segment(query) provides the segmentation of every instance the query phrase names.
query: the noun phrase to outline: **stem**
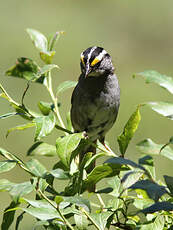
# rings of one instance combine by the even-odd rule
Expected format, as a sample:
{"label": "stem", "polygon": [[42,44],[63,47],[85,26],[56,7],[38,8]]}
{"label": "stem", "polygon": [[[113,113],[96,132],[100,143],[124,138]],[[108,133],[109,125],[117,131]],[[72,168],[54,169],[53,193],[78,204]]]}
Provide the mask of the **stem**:
{"label": "stem", "polygon": [[52,82],[51,73],[49,70],[47,78],[47,82],[46,86],[51,97],[53,101],[55,108],[55,112],[62,128],[65,129],[65,126],[59,112],[59,109],[57,105],[57,99],[54,94],[53,91],[52,86]]}
{"label": "stem", "polygon": [[46,200],[50,205],[56,209],[60,216],[63,220],[66,225],[72,230],[74,230],[74,228],[72,226],[64,216],[61,212],[59,208],[44,194],[39,188],[38,190],[37,190],[39,194],[40,194],[42,198]]}
{"label": "stem", "polygon": [[13,103],[14,104],[18,107],[20,105],[12,99],[6,91],[0,83],[0,88],[7,98],[8,98],[9,102]]}
{"label": "stem", "polygon": [[73,132],[67,129],[63,128],[57,124],[56,123],[55,128],[56,128],[69,134],[75,134]]}
{"label": "stem", "polygon": [[92,218],[84,208],[81,208],[81,210],[83,213],[83,215],[84,213],[87,217],[96,228],[96,229],[100,230],[100,227],[96,224]]}

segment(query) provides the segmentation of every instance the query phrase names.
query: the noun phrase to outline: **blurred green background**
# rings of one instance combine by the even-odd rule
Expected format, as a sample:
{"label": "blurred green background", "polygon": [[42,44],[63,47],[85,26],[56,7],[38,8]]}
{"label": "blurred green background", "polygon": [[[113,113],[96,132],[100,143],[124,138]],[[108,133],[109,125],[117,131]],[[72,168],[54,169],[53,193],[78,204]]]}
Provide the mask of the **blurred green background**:
{"label": "blurred green background", "polygon": [[[53,32],[64,30],[66,33],[60,39],[56,47],[57,52],[53,63],[60,65],[61,70],[53,72],[54,88],[61,82],[65,80],[77,80],[80,73],[79,64],[79,58],[82,51],[90,46],[95,45],[104,47],[111,54],[116,69],[121,89],[121,105],[118,118],[116,124],[108,134],[107,138],[113,150],[117,153],[118,149],[116,138],[131,114],[135,109],[137,104],[148,101],[171,101],[171,94],[155,85],[146,85],[143,79],[139,78],[133,79],[131,74],[143,71],[148,69],[152,69],[168,75],[173,76],[172,62],[173,58],[173,31],[172,27],[173,15],[173,1],[169,0],[147,0],[143,1],[135,0],[128,1],[122,0],[97,0],[93,1],[75,0],[51,0],[47,1],[41,0],[22,0],[0,0],[0,53],[0,81],[11,96],[16,100],[20,102],[22,93],[26,87],[26,82],[19,79],[4,76],[4,72],[15,63],[16,58],[22,56],[32,58],[40,64],[39,56],[28,36],[26,32],[26,28],[33,28],[42,32],[47,35]],[[171,121],[164,118],[149,109],[145,107],[141,109],[142,119],[140,126],[134,138],[129,147],[127,157],[135,161],[140,155],[135,148],[135,144],[145,138],[151,137],[157,143],[166,143],[172,133]],[[18,117],[15,117],[4,120],[0,120],[0,146],[16,154],[23,159],[27,161],[26,152],[33,143],[34,130],[32,129],[21,132],[12,132],[6,140],[5,134],[8,128],[24,123],[25,121]],[[32,84],[25,98],[25,104],[31,108],[37,110],[37,103],[39,100],[50,101],[49,95],[44,87],[37,84]],[[162,157],[157,157],[155,160],[158,178],[162,178],[163,174],[172,175],[173,162]],[[30,177],[21,170],[16,167],[12,172],[1,174],[1,178],[7,178],[11,181],[16,182],[26,181]],[[60,101],[62,105],[61,111],[64,117],[70,108],[71,89],[60,97]],[[3,209],[7,206],[10,200],[9,196],[5,193],[1,193],[0,206],[1,218]],[[0,99],[0,114],[4,114],[12,110],[4,99]],[[32,219],[26,215],[25,220],[21,225],[20,229],[31,229],[31,223]],[[39,158],[40,161],[45,164],[49,170],[57,159]],[[55,130],[52,135],[46,138],[45,141],[54,144],[57,136],[63,134]]]}

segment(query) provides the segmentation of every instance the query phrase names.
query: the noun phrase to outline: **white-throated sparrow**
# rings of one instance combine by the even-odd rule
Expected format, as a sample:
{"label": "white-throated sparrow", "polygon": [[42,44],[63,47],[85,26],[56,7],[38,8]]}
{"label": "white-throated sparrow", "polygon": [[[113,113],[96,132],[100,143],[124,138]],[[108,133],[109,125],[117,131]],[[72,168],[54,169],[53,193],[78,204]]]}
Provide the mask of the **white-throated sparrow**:
{"label": "white-throated sparrow", "polygon": [[[72,97],[71,119],[75,132],[86,131],[87,135],[91,141],[95,142],[98,139],[104,144],[105,135],[108,131],[113,125],[116,119],[118,112],[120,101],[120,91],[117,77],[114,73],[114,67],[110,56],[103,48],[94,46],[87,49],[81,53],[81,59],[80,63],[81,67],[81,74],[78,83],[73,92]],[[95,152],[96,151],[91,147],[85,150],[80,156],[80,162],[86,152],[91,151]],[[92,167],[90,171],[94,168]]]}

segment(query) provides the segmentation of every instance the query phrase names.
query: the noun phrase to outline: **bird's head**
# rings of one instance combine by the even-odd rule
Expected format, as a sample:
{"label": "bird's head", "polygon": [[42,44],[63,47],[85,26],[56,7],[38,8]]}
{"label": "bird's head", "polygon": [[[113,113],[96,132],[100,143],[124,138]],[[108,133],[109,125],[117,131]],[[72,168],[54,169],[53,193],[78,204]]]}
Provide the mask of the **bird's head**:
{"label": "bird's head", "polygon": [[94,46],[88,48],[84,51],[81,54],[80,64],[81,66],[81,70],[85,77],[97,77],[114,72],[114,69],[110,55],[102,48],[100,47]]}

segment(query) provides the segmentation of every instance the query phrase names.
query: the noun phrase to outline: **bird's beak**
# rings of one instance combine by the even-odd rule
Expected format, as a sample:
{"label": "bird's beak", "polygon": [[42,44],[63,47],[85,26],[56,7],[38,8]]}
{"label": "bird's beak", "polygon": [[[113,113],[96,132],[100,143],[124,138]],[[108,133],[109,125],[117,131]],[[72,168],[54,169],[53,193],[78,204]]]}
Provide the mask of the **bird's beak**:
{"label": "bird's beak", "polygon": [[85,78],[88,76],[91,71],[90,66],[88,64],[86,67]]}

